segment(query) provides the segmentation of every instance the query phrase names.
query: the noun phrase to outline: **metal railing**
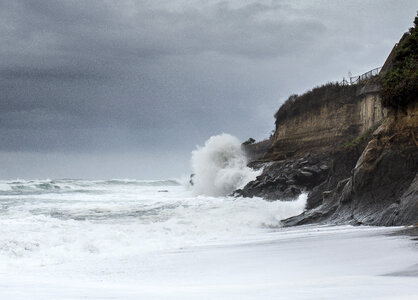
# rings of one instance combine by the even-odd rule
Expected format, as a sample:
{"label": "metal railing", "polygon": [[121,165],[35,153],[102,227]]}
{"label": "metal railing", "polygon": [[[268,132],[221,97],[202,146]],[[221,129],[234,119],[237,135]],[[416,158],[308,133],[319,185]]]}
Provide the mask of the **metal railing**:
{"label": "metal railing", "polygon": [[378,75],[381,69],[381,67],[380,67],[373,69],[361,75],[352,77],[349,77],[350,81],[350,84],[357,84],[364,80],[368,79],[374,76]]}

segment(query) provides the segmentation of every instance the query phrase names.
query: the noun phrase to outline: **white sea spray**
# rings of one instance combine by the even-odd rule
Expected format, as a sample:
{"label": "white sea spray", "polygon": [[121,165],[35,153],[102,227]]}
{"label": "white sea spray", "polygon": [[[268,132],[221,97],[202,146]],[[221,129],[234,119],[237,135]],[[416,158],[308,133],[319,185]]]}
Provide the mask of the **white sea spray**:
{"label": "white sea spray", "polygon": [[241,147],[240,141],[236,137],[224,133],[220,135],[213,136],[206,141],[204,147],[199,147],[192,152],[192,157],[191,161],[193,175],[193,190],[196,195],[223,196],[228,195],[236,189],[240,188],[250,181],[255,179],[260,173],[260,171],[255,171],[247,166],[247,159]]}

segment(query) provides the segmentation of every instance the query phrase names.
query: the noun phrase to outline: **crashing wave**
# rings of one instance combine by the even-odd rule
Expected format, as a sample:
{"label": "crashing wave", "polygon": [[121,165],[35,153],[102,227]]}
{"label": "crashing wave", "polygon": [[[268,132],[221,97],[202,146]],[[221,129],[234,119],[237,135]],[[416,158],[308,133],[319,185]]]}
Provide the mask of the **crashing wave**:
{"label": "crashing wave", "polygon": [[213,136],[206,141],[204,147],[199,147],[192,152],[192,157],[191,161],[193,173],[193,191],[197,194],[202,194],[212,196],[222,196],[227,195],[237,189],[242,187],[250,181],[255,179],[260,173],[260,171],[255,171],[247,167],[247,159],[241,147],[240,141],[236,137],[224,133],[220,135]]}

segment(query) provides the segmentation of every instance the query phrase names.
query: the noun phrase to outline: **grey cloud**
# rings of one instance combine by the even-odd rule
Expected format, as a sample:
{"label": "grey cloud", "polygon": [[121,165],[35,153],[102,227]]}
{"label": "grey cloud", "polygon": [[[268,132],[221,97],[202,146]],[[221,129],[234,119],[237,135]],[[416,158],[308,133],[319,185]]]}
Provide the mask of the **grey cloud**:
{"label": "grey cloud", "polygon": [[[244,139],[249,137],[262,138],[267,136],[273,127],[273,114],[281,102],[291,93],[300,93],[318,84],[331,80],[339,80],[349,72],[360,73],[381,64],[397,39],[411,24],[416,8],[415,1],[403,1],[403,6],[391,0],[358,2],[336,1],[266,1],[180,1],[151,0],[147,1],[82,1],[0,0],[0,134],[2,138],[0,150],[9,153],[16,151],[43,153],[73,153],[77,158],[84,153],[113,153],[110,157],[123,161],[123,154],[117,159],[118,153],[137,151],[149,157],[158,149],[180,153],[186,166],[188,153],[198,144],[202,144],[209,136],[225,131]],[[158,168],[164,173],[164,154],[159,154]]]}
{"label": "grey cloud", "polygon": [[58,67],[54,68],[25,68],[20,67],[14,68],[4,69],[0,70],[0,80],[16,80],[20,79],[25,80],[45,80],[62,81],[85,80],[97,80],[106,79],[105,74],[95,72],[87,69],[63,68]]}
{"label": "grey cloud", "polygon": [[[19,48],[17,55],[28,55],[33,58],[41,57],[45,52],[49,59],[87,61],[91,63],[122,62],[130,57],[139,57],[152,58],[163,55],[183,55],[212,51],[233,55],[237,54],[252,57],[279,56],[297,50],[301,44],[318,39],[327,29],[316,18],[296,17],[288,18],[290,6],[281,5],[249,4],[239,8],[233,8],[225,2],[216,3],[203,10],[194,7],[178,11],[170,11],[163,8],[150,8],[139,2],[117,1],[118,5],[110,1],[16,1],[3,10],[3,33],[10,44],[5,48],[14,51]],[[133,7],[128,12],[126,7],[130,2]],[[267,16],[273,13],[275,18]]]}

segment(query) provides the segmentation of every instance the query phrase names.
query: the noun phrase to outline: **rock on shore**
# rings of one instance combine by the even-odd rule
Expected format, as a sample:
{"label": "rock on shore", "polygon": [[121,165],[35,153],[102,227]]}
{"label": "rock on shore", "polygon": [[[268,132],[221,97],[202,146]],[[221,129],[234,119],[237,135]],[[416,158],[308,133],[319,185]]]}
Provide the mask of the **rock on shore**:
{"label": "rock on shore", "polygon": [[316,222],[325,222],[376,225],[412,225],[418,223],[418,143],[416,139],[418,126],[418,103],[414,102],[405,110],[393,110],[386,120],[374,133],[373,138],[364,150],[350,176],[345,183],[341,182],[340,188],[325,192],[323,196],[323,204],[312,210],[308,210],[303,214],[284,221],[284,225],[297,225]]}

